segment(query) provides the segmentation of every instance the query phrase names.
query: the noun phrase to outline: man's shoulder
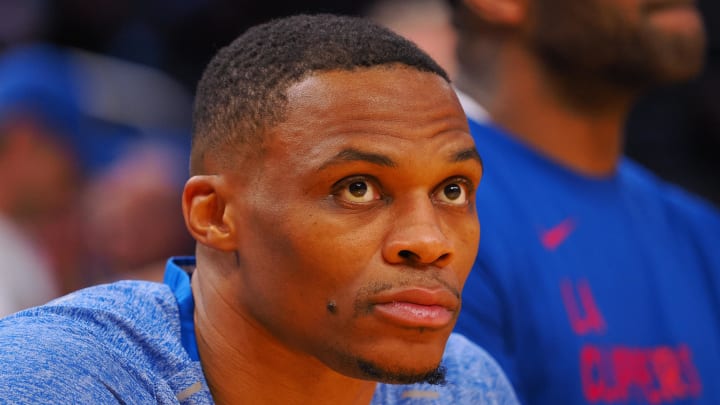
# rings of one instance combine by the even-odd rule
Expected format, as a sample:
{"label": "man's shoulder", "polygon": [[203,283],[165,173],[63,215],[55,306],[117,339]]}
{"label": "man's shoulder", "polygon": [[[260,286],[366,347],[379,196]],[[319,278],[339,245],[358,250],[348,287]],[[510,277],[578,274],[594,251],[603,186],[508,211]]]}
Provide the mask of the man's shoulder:
{"label": "man's shoulder", "polygon": [[[114,350],[135,350],[139,347],[154,345],[169,341],[179,340],[179,315],[176,300],[169,288],[163,284],[141,281],[120,281],[86,288],[56,299],[44,305],[24,310],[0,320],[0,335],[12,336],[12,340],[26,339],[36,347],[49,339],[95,339],[102,345],[107,345]],[[43,339],[37,341],[33,340],[38,334],[42,329]],[[8,345],[9,340],[0,341],[0,345]],[[173,340],[168,334],[177,335]]]}
{"label": "man's shoulder", "polygon": [[158,331],[165,327],[163,323],[177,321],[177,305],[173,295],[166,285],[143,281],[120,281],[113,283],[94,286],[79,290],[51,301],[46,304],[19,312],[0,320],[0,330],[19,327],[26,323],[54,325],[49,331],[77,329],[93,330],[98,333],[111,333],[117,329]]}
{"label": "man's shoulder", "polygon": [[153,282],[127,280],[85,288],[56,299],[43,306],[31,310],[29,314],[39,314],[45,311],[51,311],[63,312],[67,314],[91,312],[110,312],[118,316],[132,319],[138,317],[137,322],[150,321],[147,317],[149,310],[154,315],[159,316],[177,312],[173,293],[166,285]]}
{"label": "man's shoulder", "polygon": [[0,395],[5,390],[13,391],[22,387],[26,388],[25,396],[32,399],[34,395],[50,395],[46,388],[53,385],[60,396],[65,389],[72,391],[78,380],[85,380],[84,388],[77,390],[78,394],[95,400],[108,394],[103,386],[119,391],[135,392],[139,397],[156,395],[156,378],[175,373],[184,362],[180,340],[179,323],[174,297],[167,287],[150,282],[120,282],[84,289],[37,307],[22,311],[0,320]]}
{"label": "man's shoulder", "polygon": [[446,346],[443,361],[448,373],[448,380],[463,381],[463,386],[470,382],[480,386],[491,388],[500,383],[504,384],[506,382],[504,373],[494,359],[483,349],[460,334],[452,333]]}
{"label": "man's shoulder", "polygon": [[481,348],[460,335],[453,333],[448,340],[443,358],[442,365],[446,370],[446,383],[438,385],[431,385],[426,383],[407,385],[379,385],[373,403],[392,404],[396,403],[419,404],[478,404],[499,405],[504,404],[511,405],[518,404],[514,392],[505,375],[493,358]]}

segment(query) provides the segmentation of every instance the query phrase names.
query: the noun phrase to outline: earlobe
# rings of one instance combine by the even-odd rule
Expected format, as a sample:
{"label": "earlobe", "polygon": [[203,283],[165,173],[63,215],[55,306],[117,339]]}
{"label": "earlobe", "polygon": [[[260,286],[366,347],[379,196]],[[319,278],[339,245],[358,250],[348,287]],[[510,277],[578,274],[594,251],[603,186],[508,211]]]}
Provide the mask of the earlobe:
{"label": "earlobe", "polygon": [[527,6],[527,0],[464,0],[466,6],[484,20],[497,25],[514,26],[521,24],[524,20],[526,16]]}
{"label": "earlobe", "polygon": [[229,206],[222,192],[222,179],[216,175],[202,175],[191,177],[186,183],[183,193],[182,204],[183,212],[187,228],[191,234],[199,243],[221,251],[232,251],[236,249],[235,231]]}

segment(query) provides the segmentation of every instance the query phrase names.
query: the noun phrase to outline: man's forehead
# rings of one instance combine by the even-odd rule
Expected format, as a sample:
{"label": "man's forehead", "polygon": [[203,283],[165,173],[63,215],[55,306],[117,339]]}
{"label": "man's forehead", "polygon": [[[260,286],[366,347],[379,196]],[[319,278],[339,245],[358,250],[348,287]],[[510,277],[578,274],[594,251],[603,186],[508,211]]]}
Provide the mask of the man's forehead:
{"label": "man's forehead", "polygon": [[415,138],[429,138],[448,132],[459,132],[469,138],[467,120],[451,86],[441,77],[432,73],[422,72],[408,67],[392,65],[380,68],[366,68],[350,71],[334,71],[320,72],[306,78],[288,88],[284,118],[276,125],[269,129],[269,141],[282,148],[305,149],[311,144],[335,145],[339,142],[384,143],[404,143]]}
{"label": "man's forehead", "polygon": [[412,108],[424,108],[429,103],[446,103],[450,107],[458,103],[451,85],[443,78],[433,73],[421,71],[404,65],[384,65],[379,67],[362,68],[353,70],[337,70],[317,72],[304,78],[288,87],[286,93],[287,111],[309,109],[315,111],[323,111],[351,106],[370,108],[377,110],[383,110],[388,114],[401,114]]}

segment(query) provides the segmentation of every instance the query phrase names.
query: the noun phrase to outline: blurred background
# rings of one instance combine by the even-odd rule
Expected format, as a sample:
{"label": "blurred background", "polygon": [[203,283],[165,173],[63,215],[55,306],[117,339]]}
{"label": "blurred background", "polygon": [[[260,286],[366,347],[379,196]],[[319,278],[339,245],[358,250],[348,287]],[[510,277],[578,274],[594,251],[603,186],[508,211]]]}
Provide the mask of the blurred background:
{"label": "blurred background", "polygon": [[[308,0],[283,3],[235,0],[0,0],[0,259],[5,264],[0,272],[0,316],[88,285],[125,278],[160,280],[167,256],[193,254],[194,246],[184,227],[180,209],[180,195],[187,173],[192,95],[199,76],[212,55],[250,26],[274,17],[304,12],[326,12],[368,16],[419,43],[453,75],[455,67],[453,52],[455,37],[444,0]],[[691,82],[656,90],[641,98],[627,124],[627,153],[663,177],[720,205],[720,1],[699,0],[709,35],[707,64],[703,74]]]}

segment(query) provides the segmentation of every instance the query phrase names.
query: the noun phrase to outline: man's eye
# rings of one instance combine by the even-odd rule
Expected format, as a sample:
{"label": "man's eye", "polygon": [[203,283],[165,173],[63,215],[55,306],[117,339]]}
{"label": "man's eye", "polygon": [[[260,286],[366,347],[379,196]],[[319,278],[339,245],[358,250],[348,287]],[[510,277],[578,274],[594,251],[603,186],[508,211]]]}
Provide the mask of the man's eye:
{"label": "man's eye", "polygon": [[376,187],[372,183],[365,180],[353,180],[345,184],[345,186],[339,190],[338,196],[342,199],[354,203],[364,203],[373,201],[381,198],[380,194]]}
{"label": "man's eye", "polygon": [[467,204],[468,200],[468,186],[462,182],[457,181],[445,184],[436,194],[436,199],[444,203],[454,205],[463,205]]}

